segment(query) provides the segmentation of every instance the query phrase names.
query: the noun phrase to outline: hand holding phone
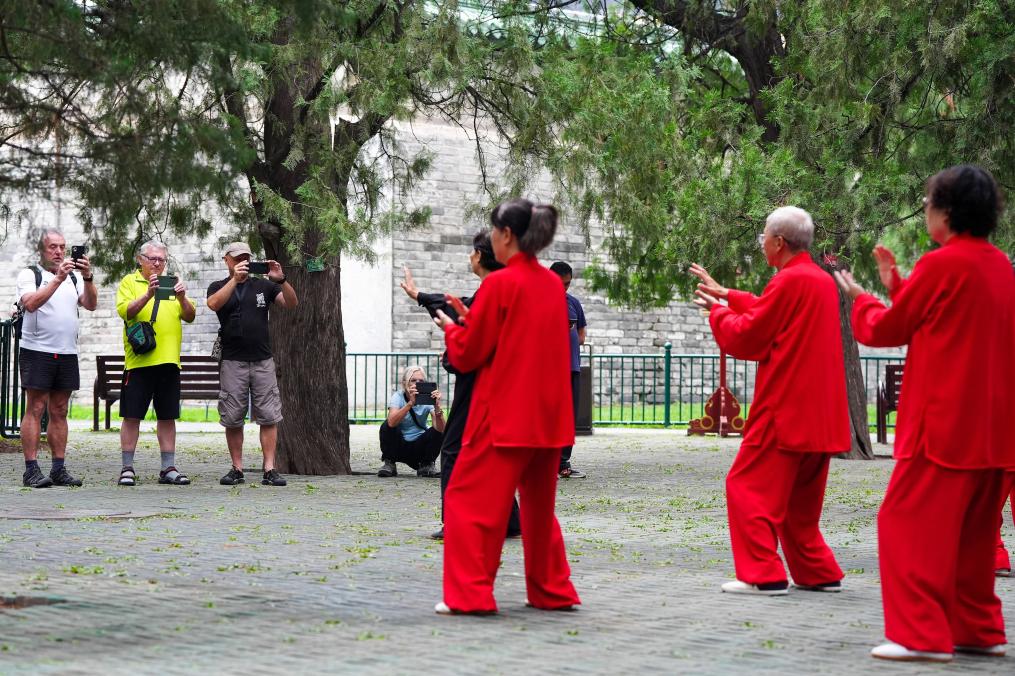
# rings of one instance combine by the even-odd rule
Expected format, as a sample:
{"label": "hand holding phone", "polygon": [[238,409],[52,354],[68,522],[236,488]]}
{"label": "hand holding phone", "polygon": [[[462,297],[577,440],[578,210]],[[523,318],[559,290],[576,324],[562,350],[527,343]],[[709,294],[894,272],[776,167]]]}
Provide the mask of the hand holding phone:
{"label": "hand holding phone", "polygon": [[156,298],[162,300],[168,300],[176,295],[175,288],[178,280],[176,276],[164,276],[160,275],[158,278],[158,287],[156,291]]}

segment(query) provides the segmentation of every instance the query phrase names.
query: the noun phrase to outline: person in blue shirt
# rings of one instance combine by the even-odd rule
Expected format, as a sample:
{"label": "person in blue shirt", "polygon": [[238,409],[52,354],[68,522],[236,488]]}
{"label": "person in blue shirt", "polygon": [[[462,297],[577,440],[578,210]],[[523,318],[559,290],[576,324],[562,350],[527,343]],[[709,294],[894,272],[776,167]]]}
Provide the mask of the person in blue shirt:
{"label": "person in blue shirt", "polygon": [[[444,412],[441,406],[441,394],[438,389],[433,392],[434,405],[415,405],[417,383],[426,382],[426,373],[420,365],[413,365],[406,368],[401,379],[401,389],[393,393],[389,401],[389,415],[381,425],[379,434],[383,466],[378,472],[378,477],[392,477],[397,475],[396,463],[401,462],[416,470],[419,477],[441,477],[435,466],[435,461],[440,452],[445,424]],[[427,422],[432,413],[433,425],[428,427]]]}
{"label": "person in blue shirt", "polygon": [[[578,299],[570,293],[566,293],[569,318],[571,366],[571,379],[572,401],[575,418],[577,421],[578,411],[580,372],[580,361],[579,357],[580,345],[585,344],[586,329],[587,325],[582,305]],[[571,466],[572,446],[562,448],[559,470],[559,477],[564,478],[584,478],[586,474]],[[573,269],[567,262],[557,261],[550,265],[550,270],[559,276],[567,291],[573,278]]]}

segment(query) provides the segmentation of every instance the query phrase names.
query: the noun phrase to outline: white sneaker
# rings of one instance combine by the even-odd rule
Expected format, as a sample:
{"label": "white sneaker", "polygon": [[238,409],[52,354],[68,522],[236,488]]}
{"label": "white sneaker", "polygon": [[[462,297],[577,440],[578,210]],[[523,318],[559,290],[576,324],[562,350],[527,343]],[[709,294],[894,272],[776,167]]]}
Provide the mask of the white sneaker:
{"label": "white sneaker", "polygon": [[872,657],[880,659],[902,661],[950,662],[954,658],[951,653],[911,650],[901,645],[892,642],[888,642],[873,648],[870,653]]}
{"label": "white sneaker", "polygon": [[762,589],[755,585],[746,583],[739,580],[734,580],[722,584],[721,588],[722,592],[729,593],[755,595],[771,596],[788,595],[788,586],[780,589]]}
{"label": "white sneaker", "polygon": [[953,648],[957,652],[969,653],[983,656],[1002,657],[1006,656],[1006,649],[1004,643],[991,646],[969,646],[957,645]]}
{"label": "white sneaker", "polygon": [[1010,568],[1000,568],[995,570],[995,575],[998,577],[1012,577],[1012,572]]}
{"label": "white sneaker", "polygon": [[442,601],[436,604],[434,608],[435,613],[443,615],[450,615],[454,614],[454,611]]}

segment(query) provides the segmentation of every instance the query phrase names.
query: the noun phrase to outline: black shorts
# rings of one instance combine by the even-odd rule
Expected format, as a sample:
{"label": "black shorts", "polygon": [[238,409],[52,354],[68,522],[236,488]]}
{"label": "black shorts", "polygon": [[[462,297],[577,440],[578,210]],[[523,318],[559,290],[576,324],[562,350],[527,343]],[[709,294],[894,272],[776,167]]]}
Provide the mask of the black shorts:
{"label": "black shorts", "polygon": [[80,381],[77,354],[59,355],[20,348],[18,357],[21,382],[22,388],[44,391],[68,391],[80,389]]}
{"label": "black shorts", "polygon": [[144,419],[150,405],[153,401],[157,420],[177,419],[180,417],[180,368],[174,364],[162,364],[153,366],[137,368],[124,372],[124,379],[120,403],[120,418],[129,418]]}

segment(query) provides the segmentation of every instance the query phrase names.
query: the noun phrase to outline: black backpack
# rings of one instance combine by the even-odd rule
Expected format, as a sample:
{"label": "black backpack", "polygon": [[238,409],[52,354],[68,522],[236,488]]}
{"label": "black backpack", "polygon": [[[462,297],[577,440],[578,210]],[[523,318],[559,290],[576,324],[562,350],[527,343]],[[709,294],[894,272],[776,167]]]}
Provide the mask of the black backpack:
{"label": "black backpack", "polygon": [[[20,298],[18,298],[14,305],[14,310],[11,317],[12,323],[14,324],[16,337],[20,340],[22,336],[22,328],[24,316],[26,311]],[[35,287],[37,291],[40,288],[42,279],[42,272],[38,265],[33,265],[26,268],[33,271],[35,280]],[[76,276],[72,270],[69,274],[74,286],[77,295],[78,290],[78,282]]]}

